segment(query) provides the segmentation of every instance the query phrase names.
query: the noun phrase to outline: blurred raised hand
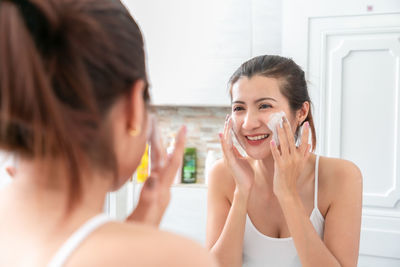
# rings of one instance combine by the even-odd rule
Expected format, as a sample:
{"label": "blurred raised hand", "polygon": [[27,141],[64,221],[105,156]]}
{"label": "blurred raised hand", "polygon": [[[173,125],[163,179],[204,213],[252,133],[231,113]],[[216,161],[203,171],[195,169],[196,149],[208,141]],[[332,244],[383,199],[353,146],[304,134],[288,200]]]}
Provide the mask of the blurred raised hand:
{"label": "blurred raised hand", "polygon": [[174,151],[170,154],[168,156],[163,145],[161,135],[157,126],[154,118],[151,118],[151,124],[150,145],[151,169],[150,174],[144,183],[139,199],[137,207],[127,219],[128,223],[130,221],[140,222],[155,226],[159,225],[170,200],[170,188],[176,175],[176,174],[182,163],[186,136],[186,127],[183,125],[176,136]]}

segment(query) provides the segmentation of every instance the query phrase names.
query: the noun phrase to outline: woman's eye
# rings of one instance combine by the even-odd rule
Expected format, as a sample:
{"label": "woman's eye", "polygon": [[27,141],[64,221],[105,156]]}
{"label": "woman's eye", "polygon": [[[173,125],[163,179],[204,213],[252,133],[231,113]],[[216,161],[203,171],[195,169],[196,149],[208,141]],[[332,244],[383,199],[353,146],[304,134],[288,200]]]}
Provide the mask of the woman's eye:
{"label": "woman's eye", "polygon": [[244,108],[239,106],[237,106],[233,108],[233,110],[234,112],[242,110],[244,110]]}
{"label": "woman's eye", "polygon": [[273,107],[272,106],[268,104],[262,104],[258,107],[261,109],[265,109]]}

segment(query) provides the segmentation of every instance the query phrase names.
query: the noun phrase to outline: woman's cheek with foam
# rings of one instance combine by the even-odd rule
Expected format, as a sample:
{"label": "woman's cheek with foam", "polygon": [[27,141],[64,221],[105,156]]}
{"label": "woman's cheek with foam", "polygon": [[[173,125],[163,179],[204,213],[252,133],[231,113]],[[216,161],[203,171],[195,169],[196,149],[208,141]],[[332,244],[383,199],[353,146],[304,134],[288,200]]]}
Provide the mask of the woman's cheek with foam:
{"label": "woman's cheek with foam", "polygon": [[287,116],[286,115],[284,111],[279,111],[281,112],[276,112],[271,114],[268,121],[267,125],[270,130],[271,130],[272,134],[272,138],[277,146],[279,146],[279,140],[277,131],[277,127],[282,127],[283,118]]}
{"label": "woman's cheek with foam", "polygon": [[242,156],[247,156],[247,152],[246,154],[244,147],[245,148],[242,137],[240,134],[240,129],[241,125],[240,122],[240,118],[237,118],[233,113],[232,116],[232,128],[231,133],[233,144]]}

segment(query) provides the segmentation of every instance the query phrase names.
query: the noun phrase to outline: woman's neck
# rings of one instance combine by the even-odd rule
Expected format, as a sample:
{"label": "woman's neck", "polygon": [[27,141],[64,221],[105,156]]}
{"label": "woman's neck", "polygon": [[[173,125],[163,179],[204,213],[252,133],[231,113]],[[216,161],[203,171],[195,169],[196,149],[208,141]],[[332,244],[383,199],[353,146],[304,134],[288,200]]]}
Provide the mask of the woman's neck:
{"label": "woman's neck", "polygon": [[265,194],[269,195],[272,194],[273,190],[274,165],[274,160],[272,156],[272,155],[269,156],[261,160],[254,160],[252,164],[255,172],[255,187],[260,190],[262,190]]}
{"label": "woman's neck", "polygon": [[[31,211],[48,216],[54,220],[60,220],[64,218],[70,201],[70,175],[67,168],[63,162],[51,161],[35,161],[21,160],[18,165],[14,179],[9,188],[13,201],[25,203]],[[100,175],[86,171],[81,174],[80,181],[80,197],[77,203],[73,207],[71,214],[79,217],[85,214],[94,214],[99,213],[103,210],[105,196],[111,186],[113,179],[112,175]]]}

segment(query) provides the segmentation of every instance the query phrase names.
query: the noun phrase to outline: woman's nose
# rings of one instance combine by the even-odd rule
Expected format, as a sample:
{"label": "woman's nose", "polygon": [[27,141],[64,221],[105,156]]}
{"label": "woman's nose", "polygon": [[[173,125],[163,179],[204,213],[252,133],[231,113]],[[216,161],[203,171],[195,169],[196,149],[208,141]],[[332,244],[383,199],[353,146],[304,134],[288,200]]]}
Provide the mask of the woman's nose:
{"label": "woman's nose", "polygon": [[249,113],[247,113],[243,123],[242,128],[246,130],[252,130],[256,128],[260,127],[260,122],[258,117],[253,114]]}

